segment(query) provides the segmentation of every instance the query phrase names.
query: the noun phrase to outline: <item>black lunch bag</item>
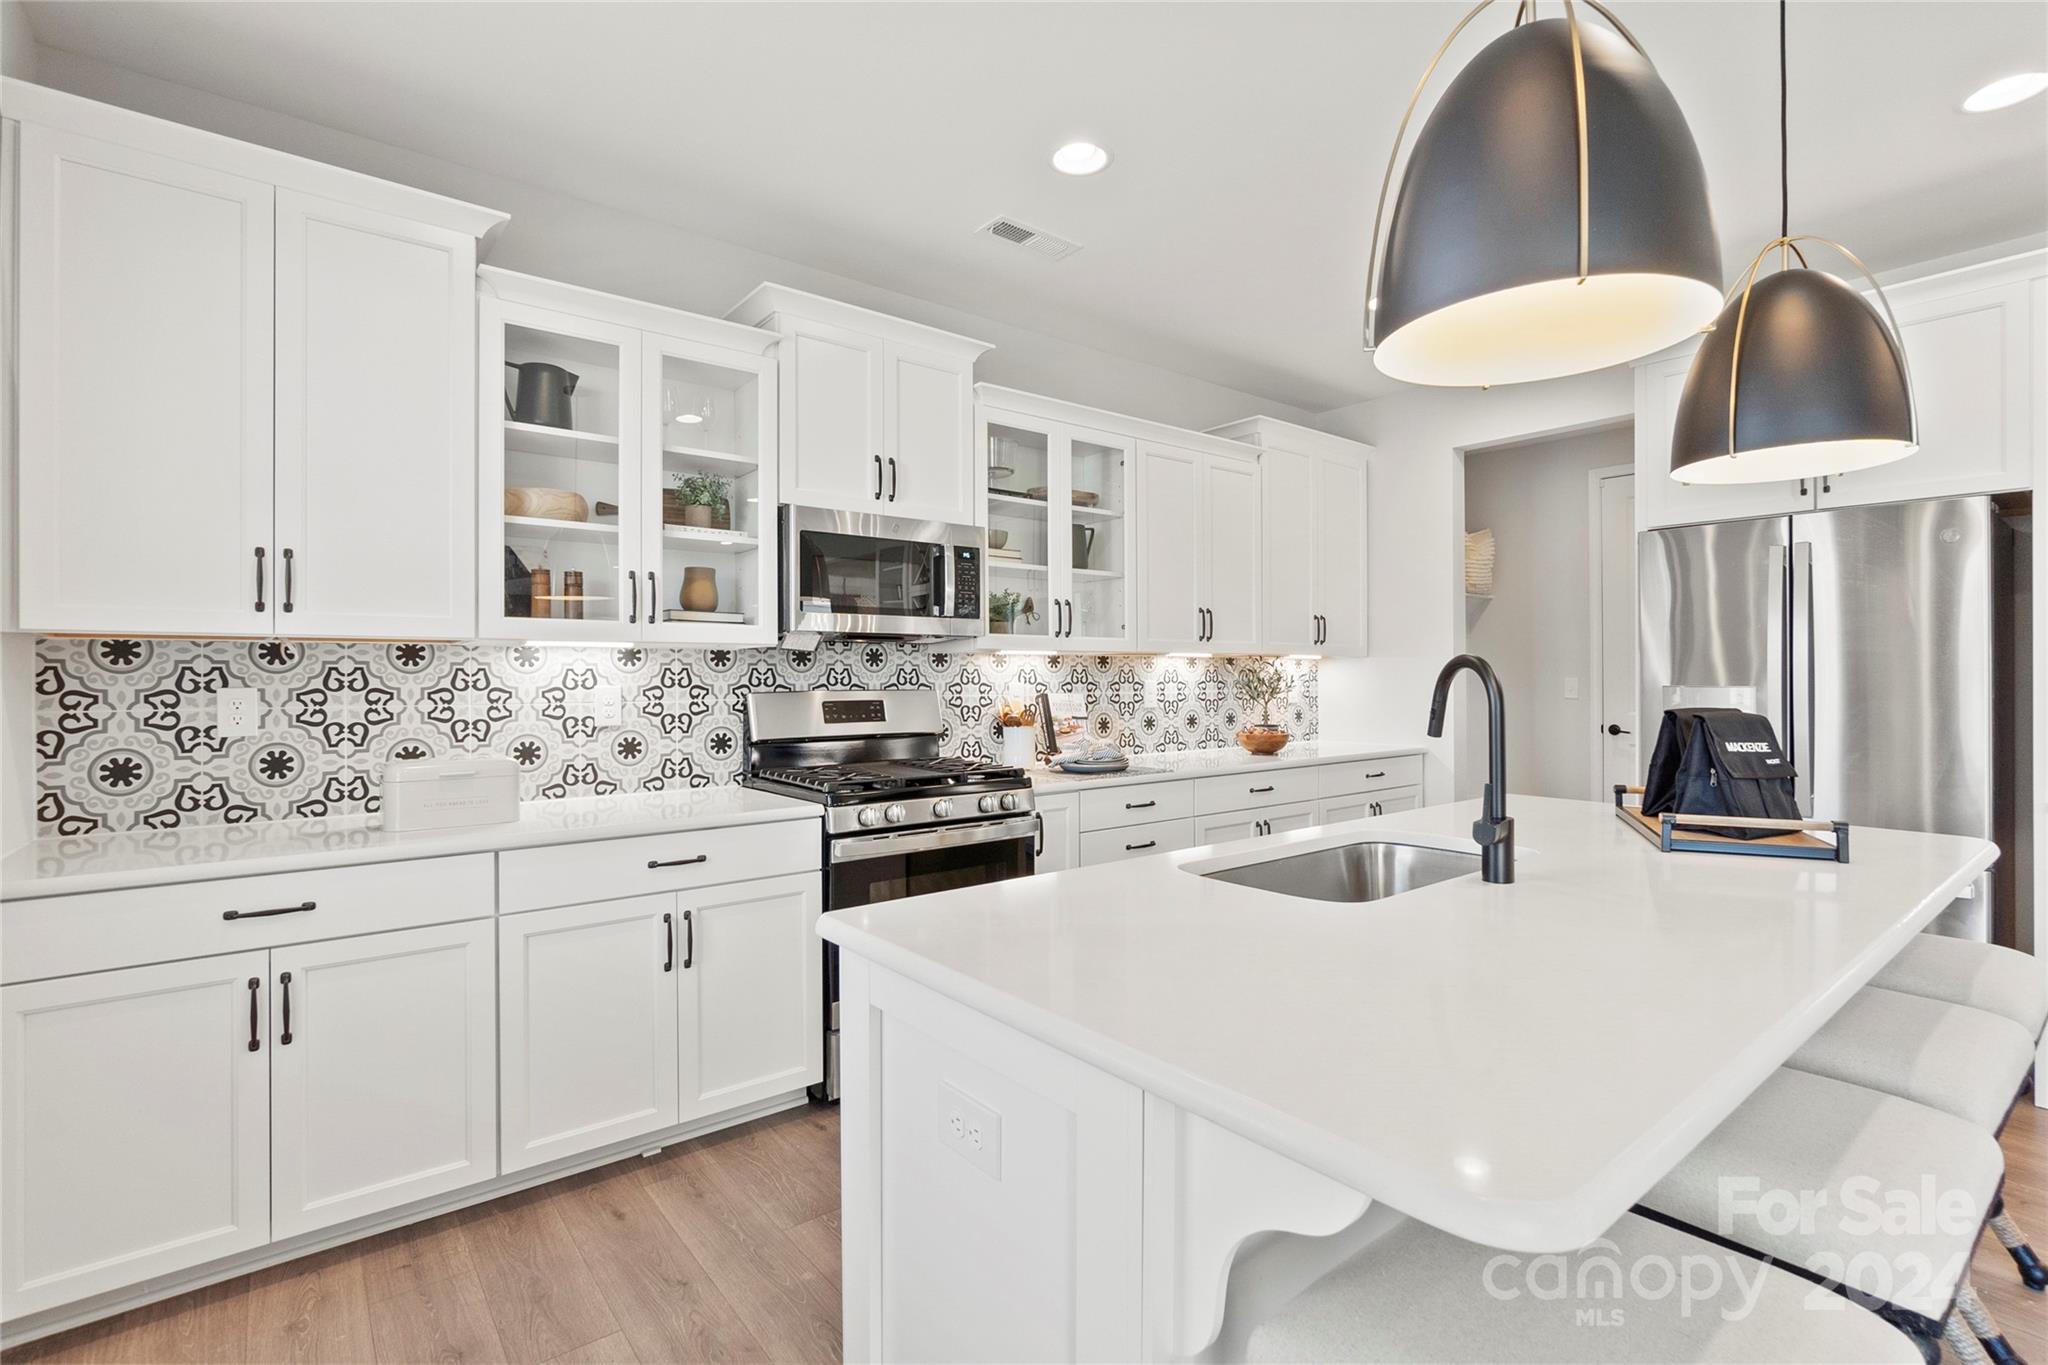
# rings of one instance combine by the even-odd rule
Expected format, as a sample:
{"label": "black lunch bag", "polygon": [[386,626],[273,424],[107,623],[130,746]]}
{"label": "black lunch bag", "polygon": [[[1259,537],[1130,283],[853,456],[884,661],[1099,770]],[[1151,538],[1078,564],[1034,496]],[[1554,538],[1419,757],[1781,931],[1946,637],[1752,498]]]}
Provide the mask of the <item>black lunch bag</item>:
{"label": "black lunch bag", "polygon": [[[1794,788],[1794,772],[1767,718],[1730,708],[1677,708],[1665,711],[1647,773],[1641,809],[1648,816],[1670,813],[1780,819],[1801,819]],[[1741,839],[1764,838],[1783,831],[1694,826],[1693,830]]]}

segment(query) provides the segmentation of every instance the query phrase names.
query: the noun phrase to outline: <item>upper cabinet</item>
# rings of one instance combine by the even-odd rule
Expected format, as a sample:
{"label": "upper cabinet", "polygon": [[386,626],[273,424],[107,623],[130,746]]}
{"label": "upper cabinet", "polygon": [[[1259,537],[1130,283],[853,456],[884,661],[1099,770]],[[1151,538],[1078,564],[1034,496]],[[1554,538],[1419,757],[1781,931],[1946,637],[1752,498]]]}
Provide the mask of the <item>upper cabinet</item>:
{"label": "upper cabinet", "polygon": [[1268,653],[1320,653],[1338,656],[1363,655],[1367,650],[1368,472],[1372,447],[1267,417],[1256,417],[1213,429],[1211,433],[1258,447],[1263,521],[1261,578],[1261,649]]}
{"label": "upper cabinet", "polygon": [[1669,476],[1669,447],[1677,403],[1690,367],[1692,346],[1640,363],[1635,370],[1638,524],[1644,528],[1760,516],[1832,507],[2006,491],[2030,487],[2033,459],[2044,446],[2045,399],[2039,376],[2048,368],[2042,333],[2048,324],[2043,282],[2048,279],[2048,252],[2036,252],[1888,286],[1887,293],[1901,329],[1918,409],[1921,447],[1913,456],[1875,469],[1813,480],[1733,486],[1683,485]]}
{"label": "upper cabinet", "polygon": [[480,457],[478,522],[492,530],[481,540],[482,635],[495,638],[712,644],[768,644],[776,639],[776,335],[763,330],[487,267],[478,273]]}
{"label": "upper cabinet", "polygon": [[7,113],[19,119],[19,376],[17,624],[24,630],[73,633],[448,638],[474,635],[474,266],[478,241],[505,220],[494,212],[10,80]]}
{"label": "upper cabinet", "polygon": [[1136,536],[1137,633],[1145,649],[1251,653],[1260,650],[1261,515],[1258,452],[1239,444],[1190,432],[1177,439],[1141,439],[1138,444]]}
{"label": "upper cabinet", "polygon": [[1118,652],[1134,647],[1128,592],[1132,573],[1132,437],[1099,429],[1108,414],[989,385],[977,385],[980,495],[987,532],[988,648],[1047,645],[1075,651]]}
{"label": "upper cabinet", "polygon": [[973,364],[987,344],[776,284],[763,284],[726,315],[733,321],[778,333],[784,341],[779,349],[781,478],[780,501],[798,505],[956,523],[977,522]]}

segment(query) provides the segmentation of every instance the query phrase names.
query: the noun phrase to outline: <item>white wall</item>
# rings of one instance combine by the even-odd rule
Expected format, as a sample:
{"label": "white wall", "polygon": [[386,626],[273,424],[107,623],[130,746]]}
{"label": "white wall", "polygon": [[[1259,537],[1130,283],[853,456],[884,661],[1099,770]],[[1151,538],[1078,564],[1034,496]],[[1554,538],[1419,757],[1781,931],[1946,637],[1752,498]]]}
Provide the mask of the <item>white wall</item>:
{"label": "white wall", "polygon": [[0,0],[0,74],[18,79],[36,80],[38,47],[33,38],[24,7],[19,0]]}
{"label": "white wall", "polygon": [[872,285],[522,182],[512,181],[46,46],[34,54],[40,84],[505,211],[512,219],[485,256],[495,265],[718,317],[763,280],[772,280],[981,339],[996,347],[976,365],[979,379],[1197,430],[1260,412],[1306,423],[1312,415],[1285,404]]}
{"label": "white wall", "polygon": [[[1493,531],[1497,553],[1493,598],[1465,603],[1466,649],[1493,664],[1506,700],[1509,791],[1584,800],[1591,786],[1589,730],[1595,724],[1590,650],[1588,472],[1604,467],[1633,464],[1632,425],[1471,453],[1464,458],[1465,529]],[[1462,713],[1456,762],[1456,792],[1460,798],[1478,797],[1486,780],[1486,716],[1476,704]],[[1566,698],[1566,678],[1577,679],[1578,698]]]}
{"label": "white wall", "polygon": [[[1519,443],[1626,422],[1633,417],[1632,374],[1626,366],[1561,380],[1485,390],[1417,389],[1322,414],[1311,425],[1374,445],[1370,534],[1370,659],[1325,661],[1320,670],[1319,725],[1330,739],[1413,739],[1424,729],[1433,681],[1443,663],[1463,648],[1463,454],[1507,443]],[[1450,801],[1455,791],[1456,729],[1453,721],[1443,739],[1431,742],[1425,772],[1427,800]],[[1454,714],[1468,702],[1484,705],[1475,683],[1465,678],[1454,692]]]}

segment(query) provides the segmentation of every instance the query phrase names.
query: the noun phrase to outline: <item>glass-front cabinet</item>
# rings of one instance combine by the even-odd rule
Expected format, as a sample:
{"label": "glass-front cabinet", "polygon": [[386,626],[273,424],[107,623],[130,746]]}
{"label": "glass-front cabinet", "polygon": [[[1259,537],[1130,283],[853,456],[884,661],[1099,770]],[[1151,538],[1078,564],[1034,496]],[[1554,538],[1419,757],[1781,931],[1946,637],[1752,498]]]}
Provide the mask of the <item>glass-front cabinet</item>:
{"label": "glass-front cabinet", "polygon": [[989,648],[1116,651],[1131,648],[1127,590],[1131,546],[1128,527],[1131,440],[1078,425],[985,404],[979,410],[978,428],[983,466],[980,477],[987,530],[987,634],[982,643]]}
{"label": "glass-front cabinet", "polygon": [[775,376],[772,333],[486,267],[479,271],[482,634],[493,639],[760,645],[775,641]]}

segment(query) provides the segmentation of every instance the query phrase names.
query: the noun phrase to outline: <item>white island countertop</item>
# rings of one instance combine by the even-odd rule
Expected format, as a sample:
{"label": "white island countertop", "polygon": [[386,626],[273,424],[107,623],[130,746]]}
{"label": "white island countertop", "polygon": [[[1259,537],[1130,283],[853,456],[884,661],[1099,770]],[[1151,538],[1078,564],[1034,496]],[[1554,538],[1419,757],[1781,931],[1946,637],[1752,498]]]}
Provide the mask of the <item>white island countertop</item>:
{"label": "white island countertop", "polygon": [[1998,855],[1987,840],[1857,828],[1850,863],[1660,852],[1600,803],[1511,797],[1520,851],[1514,885],[1459,878],[1365,905],[1304,900],[1208,879],[1190,870],[1247,864],[1367,837],[1470,848],[1471,802],[884,903],[825,915],[820,932],[850,951],[1418,1219],[1477,1242],[1530,1252],[1586,1245],[1664,1174]]}
{"label": "white island countertop", "polygon": [[1121,773],[1089,775],[1071,774],[1035,765],[1028,771],[1035,789],[1051,793],[1081,788],[1185,779],[1216,774],[1237,774],[1261,770],[1323,765],[1414,755],[1424,752],[1424,745],[1416,742],[1367,743],[1363,742],[1313,741],[1291,743],[1279,755],[1254,755],[1238,747],[1130,754],[1131,768]]}
{"label": "white island countertop", "polygon": [[0,860],[0,899],[13,900],[222,878],[454,855],[819,817],[819,805],[734,784],[605,796],[521,802],[519,820],[467,828],[396,833],[384,830],[377,816],[210,825],[47,838],[31,842]]}

